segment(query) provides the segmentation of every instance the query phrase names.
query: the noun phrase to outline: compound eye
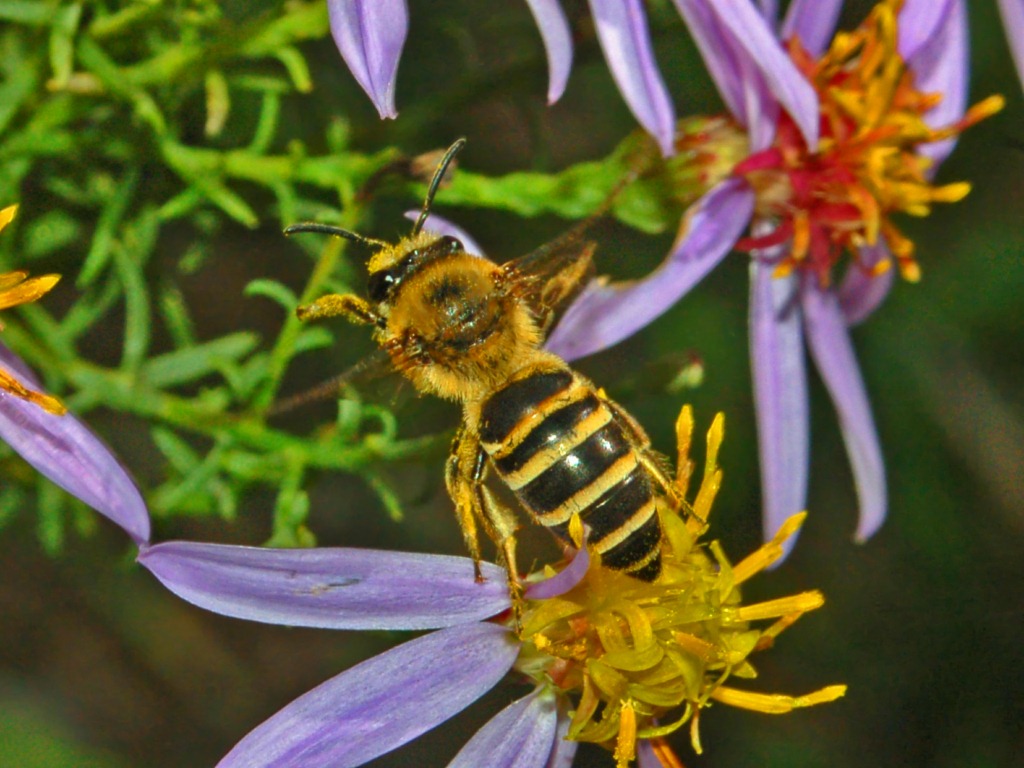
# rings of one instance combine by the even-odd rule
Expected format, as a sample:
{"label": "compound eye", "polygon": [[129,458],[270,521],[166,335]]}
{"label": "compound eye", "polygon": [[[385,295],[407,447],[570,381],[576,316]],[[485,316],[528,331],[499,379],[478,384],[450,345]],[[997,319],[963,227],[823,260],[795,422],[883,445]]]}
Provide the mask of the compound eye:
{"label": "compound eye", "polygon": [[369,275],[367,292],[370,300],[375,303],[379,303],[385,300],[395,282],[395,277],[392,272],[385,270],[380,270]]}
{"label": "compound eye", "polygon": [[440,238],[438,242],[442,248],[450,253],[455,253],[464,250],[464,246],[459,240],[454,237],[445,235]]}

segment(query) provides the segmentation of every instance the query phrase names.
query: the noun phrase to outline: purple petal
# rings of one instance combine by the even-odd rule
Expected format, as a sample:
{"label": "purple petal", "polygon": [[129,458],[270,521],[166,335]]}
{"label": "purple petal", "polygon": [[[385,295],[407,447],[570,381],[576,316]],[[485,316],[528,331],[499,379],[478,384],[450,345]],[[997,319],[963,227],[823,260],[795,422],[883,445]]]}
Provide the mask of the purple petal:
{"label": "purple petal", "polygon": [[218,764],[218,768],[352,768],[399,747],[450,718],[483,695],[501,680],[517,658],[519,646],[503,626],[486,623],[458,626],[420,637],[361,663],[304,694],[252,731]]}
{"label": "purple petal", "polygon": [[812,281],[804,285],[802,299],[805,315],[805,329],[811,354],[836,408],[852,469],[860,503],[860,516],[856,535],[859,541],[867,540],[882,525],[886,511],[886,485],[883,459],[867,396],[837,297],[830,291],[822,291]]}
{"label": "purple petal", "polygon": [[1020,80],[1024,84],[1024,0],[998,0],[998,5],[1002,17],[1004,29]]}
{"label": "purple petal", "polygon": [[564,92],[571,68],[573,55],[573,47],[570,26],[558,0],[526,0],[540,32],[545,48],[549,71],[549,84],[547,97],[549,105],[558,101]]}
{"label": "purple petal", "polygon": [[564,703],[559,708],[554,747],[545,768],[570,768],[573,763],[579,742],[568,740],[568,731],[571,724],[571,719],[565,709]]}
{"label": "purple petal", "polygon": [[[762,482],[764,533],[766,541],[771,538],[787,518],[805,508],[809,457],[809,427],[808,398],[797,281],[799,276],[773,277],[774,266],[755,258],[751,263],[750,334],[751,355]],[[790,548],[795,540],[791,537],[787,543]]]}
{"label": "purple petal", "polygon": [[[863,247],[860,252],[859,263],[851,263],[846,272],[838,289],[838,299],[847,325],[859,324],[875,311],[887,295],[894,281],[895,269],[891,262],[891,257],[885,243],[880,240],[877,245]],[[872,275],[870,270],[882,261],[890,261],[890,268],[877,275]]]}
{"label": "purple petal", "polygon": [[729,179],[713,189],[692,207],[684,219],[684,233],[660,267],[647,277],[639,281],[607,284],[596,280],[586,287],[579,298],[571,305],[549,338],[546,347],[568,361],[605,349],[631,335],[665,312],[720,262],[730,250],[750,220],[754,199],[753,193],[741,180]]}
{"label": "purple petal", "polygon": [[775,28],[778,17],[778,0],[759,0],[759,7],[760,5],[762,15],[768,23],[770,27]]}
{"label": "purple petal", "polygon": [[950,7],[959,0],[904,0],[898,19],[898,49],[904,60],[914,56],[919,48],[924,45],[935,36],[939,27],[950,12]]}
{"label": "purple petal", "polygon": [[[915,87],[924,92],[942,94],[942,101],[926,114],[927,123],[934,128],[945,127],[963,118],[967,105],[968,77],[968,36],[966,12],[961,0],[908,0],[899,16],[899,50],[913,73]],[[956,143],[956,139],[947,139],[920,147],[919,153],[933,159],[936,167],[949,155]]]}
{"label": "purple petal", "polygon": [[[801,130],[809,147],[817,147],[819,132],[819,106],[816,92],[785,51],[769,24],[750,0],[675,0],[677,7],[686,19],[712,73],[726,63],[711,64],[720,56],[708,52],[710,48],[733,52],[728,63],[741,83],[754,82],[756,72],[776,100],[790,115]],[[746,127],[752,131],[758,127],[755,115],[763,114],[770,118],[772,112],[762,104],[753,106],[749,92],[744,98],[748,105],[741,113],[747,116]],[[701,43],[702,32],[712,31],[713,37]],[[763,148],[762,141],[752,142],[755,150]],[[764,102],[759,94],[756,101]]]}
{"label": "purple petal", "polygon": [[590,562],[589,550],[585,546],[576,552],[568,566],[554,576],[528,585],[525,593],[527,598],[536,600],[547,599],[561,595],[575,587],[585,576],[589,568]]}
{"label": "purple petal", "polygon": [[555,745],[557,719],[555,696],[544,688],[537,688],[529,695],[507,706],[478,731],[449,764],[449,768],[545,768]]}
{"label": "purple petal", "polygon": [[[115,456],[85,425],[69,413],[62,416],[53,415],[33,404],[0,390],[0,437],[38,471],[61,488],[78,498],[125,530],[138,545],[149,540],[150,524],[147,508],[137,488]],[[12,372],[27,386],[39,390],[39,383],[23,363],[4,345],[0,343],[0,365]]]}
{"label": "purple petal", "polygon": [[[749,99],[747,93],[749,83],[744,80],[740,59],[746,55],[735,49],[732,37],[722,26],[713,12],[700,0],[674,0],[678,10],[685,21],[722,98],[730,112],[744,128],[751,129],[754,116],[764,110],[758,109],[752,114],[748,114]],[[766,98],[771,99],[765,87],[763,94]]]}
{"label": "purple petal", "polygon": [[357,81],[371,99],[382,118],[394,118],[398,115],[395,106],[395,87],[398,65],[408,30],[408,11],[405,0],[328,0],[328,9],[331,31],[340,53]]}
{"label": "purple petal", "polygon": [[815,58],[819,58],[829,45],[833,35],[842,6],[842,0],[793,0],[788,10],[782,29],[781,37],[784,41],[794,37],[799,39],[803,47]]}
{"label": "purple petal", "polygon": [[[430,213],[424,223],[423,230],[454,237],[462,243],[467,253],[473,255],[484,256],[484,251],[473,238],[462,228],[450,221],[438,215]],[[420,213],[419,209],[405,212],[405,217],[412,221],[416,221]]]}
{"label": "purple petal", "polygon": [[589,0],[598,38],[613,76],[624,99],[638,121],[657,141],[664,156],[674,155],[675,116],[670,97],[655,61],[642,0]]}
{"label": "purple petal", "polygon": [[144,548],[137,559],[171,591],[195,605],[220,614],[265,623],[338,629],[423,629],[445,627],[476,621],[500,614],[510,606],[504,570],[488,563],[480,564],[487,580],[481,584],[475,581],[472,561],[467,558],[346,548],[274,549],[188,542],[167,542]]}
{"label": "purple petal", "polygon": [[655,753],[649,739],[640,739],[637,744],[637,768],[665,768]]}
{"label": "purple petal", "polygon": [[817,147],[819,132],[819,104],[815,90],[796,66],[766,22],[748,0],[714,0],[710,4],[717,14],[724,27],[730,30],[735,40],[746,52],[765,80],[770,91],[799,127],[809,147]]}

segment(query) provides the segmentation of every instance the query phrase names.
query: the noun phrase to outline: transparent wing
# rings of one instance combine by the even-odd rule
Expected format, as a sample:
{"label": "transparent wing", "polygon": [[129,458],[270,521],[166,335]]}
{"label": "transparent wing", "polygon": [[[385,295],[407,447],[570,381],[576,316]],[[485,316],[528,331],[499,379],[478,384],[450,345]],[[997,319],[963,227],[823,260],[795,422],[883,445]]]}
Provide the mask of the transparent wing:
{"label": "transparent wing", "polygon": [[267,412],[267,416],[275,416],[289,412],[311,403],[338,398],[346,386],[360,384],[384,377],[395,372],[396,368],[389,354],[384,349],[377,349],[343,372],[295,395],[289,396],[275,402]]}
{"label": "transparent wing", "polygon": [[501,267],[514,292],[532,308],[539,320],[541,328],[546,332],[551,326],[558,312],[570,303],[595,274],[593,256],[596,246],[595,242],[584,240],[580,229],[576,228],[524,256],[506,263]]}

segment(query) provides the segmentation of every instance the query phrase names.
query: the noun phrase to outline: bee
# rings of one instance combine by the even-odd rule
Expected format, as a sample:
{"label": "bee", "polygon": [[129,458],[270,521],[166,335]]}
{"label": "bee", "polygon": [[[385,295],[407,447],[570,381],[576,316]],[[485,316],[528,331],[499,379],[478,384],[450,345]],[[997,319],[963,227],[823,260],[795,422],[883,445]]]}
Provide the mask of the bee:
{"label": "bee", "polygon": [[421,211],[409,235],[392,244],[323,224],[303,223],[286,228],[286,234],[311,231],[340,236],[370,249],[366,296],[331,294],[296,310],[302,321],[338,316],[373,327],[373,336],[390,363],[420,391],[458,402],[463,414],[445,470],[446,485],[478,576],[480,556],[478,525],[499,548],[514,596],[519,588],[515,552],[518,516],[497,498],[485,481],[492,471],[513,493],[532,519],[566,542],[571,542],[570,525],[576,517],[589,528],[588,545],[607,566],[649,583],[660,576],[662,531],[658,511],[663,504],[685,505],[659,456],[652,452],[649,439],[635,420],[587,379],[542,346],[556,310],[577,293],[592,270],[593,245],[568,236],[502,266],[467,252],[459,239],[423,230],[431,205],[446,170],[466,141],[462,138],[449,148],[434,173]]}

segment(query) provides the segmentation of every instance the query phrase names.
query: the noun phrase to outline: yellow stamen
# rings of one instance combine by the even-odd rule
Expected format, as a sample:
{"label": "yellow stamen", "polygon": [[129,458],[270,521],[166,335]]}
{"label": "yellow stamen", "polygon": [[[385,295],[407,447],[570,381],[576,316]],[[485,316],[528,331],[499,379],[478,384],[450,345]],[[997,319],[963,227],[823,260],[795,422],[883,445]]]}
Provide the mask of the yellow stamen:
{"label": "yellow stamen", "polygon": [[810,224],[808,212],[804,210],[799,210],[794,213],[793,220],[793,232],[791,248],[791,257],[795,260],[800,261],[806,258],[810,244],[811,234]]}
{"label": "yellow stamen", "polygon": [[733,567],[733,576],[736,584],[741,583],[763,570],[775,562],[783,555],[785,542],[799,530],[807,516],[807,512],[800,512],[789,517],[783,524],[771,540]]}
{"label": "yellow stamen", "polygon": [[32,278],[27,278],[28,272],[18,271],[0,275],[0,309],[5,309],[22,304],[34,302],[51,290],[60,281],[60,275],[50,274]]}
{"label": "yellow stamen", "polygon": [[690,729],[691,744],[696,754],[701,755],[703,752],[699,729],[700,709],[694,711]]}
{"label": "yellow stamen", "polygon": [[619,719],[619,729],[614,756],[618,768],[628,768],[629,763],[636,757],[637,729],[636,713],[631,702],[627,700],[621,704]]}
{"label": "yellow stamen", "polygon": [[847,685],[832,685],[806,695],[797,697],[780,694],[764,694],[740,690],[725,686],[719,686],[711,695],[712,699],[731,706],[771,714],[786,714],[797,708],[802,708],[834,701],[846,694]]}
{"label": "yellow stamen", "polygon": [[663,738],[653,739],[651,744],[654,754],[663,768],[684,768],[686,767]]}
{"label": "yellow stamen", "polygon": [[582,548],[584,539],[584,526],[578,513],[574,512],[570,518],[568,528],[568,534],[575,547],[578,549]]}
{"label": "yellow stamen", "polygon": [[[859,259],[859,250],[885,240],[895,256],[901,275],[910,282],[920,279],[920,269],[913,257],[914,245],[900,233],[889,217],[898,212],[917,217],[928,216],[936,204],[959,202],[971,189],[967,182],[933,185],[934,162],[921,148],[959,136],[966,129],[1004,108],[1005,99],[993,95],[970,107],[956,123],[937,127],[929,125],[929,115],[947,94],[922,92],[915,81],[915,73],[898,52],[901,0],[881,0],[858,29],[836,35],[829,49],[816,61],[794,37],[787,46],[793,60],[819,94],[821,136],[817,147],[808,147],[789,115],[781,113],[775,144],[747,166],[741,161],[737,169],[755,192],[757,213],[772,218],[792,232],[788,252],[777,264],[772,275],[783,278],[798,268],[812,270],[823,288],[829,286],[831,269],[844,253]],[[759,248],[758,237],[751,237],[749,249]]]}
{"label": "yellow stamen", "polygon": [[[827,700],[831,688],[802,698],[748,694],[721,686],[728,678],[749,679],[758,676],[750,655],[771,646],[777,636],[806,612],[823,605],[821,593],[813,591],[743,606],[738,584],[778,559],[786,540],[798,530],[805,514],[792,516],[772,540],[733,568],[718,541],[703,544],[700,540],[708,525],[697,516],[707,517],[723,476],[717,460],[724,434],[724,418],[718,414],[707,433],[704,473],[690,512],[687,504],[675,506],[662,497],[657,511],[663,528],[661,575],[653,582],[644,582],[603,566],[596,557],[580,582],[566,593],[551,599],[529,601],[524,611],[520,636],[523,643],[516,670],[577,699],[566,737],[600,745],[613,752],[617,768],[633,763],[640,740],[650,743],[664,766],[678,768],[678,759],[659,740],[689,724],[692,747],[700,754],[699,716],[712,699],[766,711],[782,711]],[[692,468],[689,452],[694,426],[692,410],[684,408],[676,423],[682,483],[690,480]],[[680,485],[679,499],[687,498]]]}
{"label": "yellow stamen", "polygon": [[753,621],[776,618],[796,613],[801,614],[821,607],[825,602],[824,597],[820,591],[814,590],[787,597],[739,607],[733,610],[736,621]]}
{"label": "yellow stamen", "polygon": [[15,218],[19,206],[15,204],[6,207],[0,210],[0,232]]}
{"label": "yellow stamen", "polygon": [[688,491],[690,478],[695,467],[694,463],[689,459],[689,454],[694,426],[694,419],[692,409],[689,405],[685,405],[681,410],[675,426],[677,442],[677,465],[676,484],[681,495],[685,496]]}
{"label": "yellow stamen", "polygon": [[0,390],[30,402],[55,415],[64,415],[67,409],[58,398],[26,388],[16,379],[0,368]]}
{"label": "yellow stamen", "polygon": [[[52,289],[60,279],[60,275],[52,274],[31,278],[28,272],[21,270],[0,274],[0,309],[5,309],[15,306],[36,301]],[[60,416],[66,413],[66,408],[56,397],[35,391],[26,387],[12,375],[0,368],[0,392],[4,392],[37,405],[49,413]],[[0,209],[0,232],[15,218],[18,208],[17,204]],[[4,328],[0,322],[0,331]]]}
{"label": "yellow stamen", "polygon": [[717,466],[717,456],[724,437],[724,414],[718,412],[707,434],[707,452],[701,486],[693,503],[693,510],[698,521],[707,521],[715,498],[721,485],[722,477],[722,472]]}

